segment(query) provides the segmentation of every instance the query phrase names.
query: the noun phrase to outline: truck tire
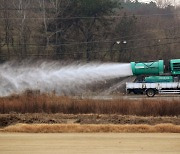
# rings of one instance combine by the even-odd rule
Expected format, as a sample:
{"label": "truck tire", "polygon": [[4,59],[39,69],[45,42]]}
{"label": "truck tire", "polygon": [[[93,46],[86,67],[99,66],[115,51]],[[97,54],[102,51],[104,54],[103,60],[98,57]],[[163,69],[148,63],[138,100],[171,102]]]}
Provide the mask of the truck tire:
{"label": "truck tire", "polygon": [[154,89],[147,89],[146,91],[146,95],[149,97],[154,97],[156,93]]}

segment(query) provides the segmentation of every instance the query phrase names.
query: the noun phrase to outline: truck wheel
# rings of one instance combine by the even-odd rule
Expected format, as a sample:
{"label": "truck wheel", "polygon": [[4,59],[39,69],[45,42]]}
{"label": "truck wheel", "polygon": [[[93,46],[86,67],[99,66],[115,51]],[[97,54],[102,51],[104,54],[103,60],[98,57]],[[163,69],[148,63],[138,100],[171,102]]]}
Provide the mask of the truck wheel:
{"label": "truck wheel", "polygon": [[149,97],[154,97],[156,93],[154,89],[147,89],[146,91],[146,95]]}

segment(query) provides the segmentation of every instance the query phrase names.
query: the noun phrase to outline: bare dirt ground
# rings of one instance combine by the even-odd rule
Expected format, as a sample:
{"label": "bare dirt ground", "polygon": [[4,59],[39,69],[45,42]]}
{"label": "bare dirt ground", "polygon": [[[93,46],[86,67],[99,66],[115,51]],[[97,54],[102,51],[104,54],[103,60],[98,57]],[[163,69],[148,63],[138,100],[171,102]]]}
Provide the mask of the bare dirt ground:
{"label": "bare dirt ground", "polygon": [[140,116],[120,115],[112,114],[109,115],[105,114],[100,115],[98,114],[80,114],[76,115],[70,114],[47,114],[43,113],[25,114],[11,113],[13,114],[0,114],[0,127],[5,127],[11,125],[18,124],[16,123],[36,124],[146,124],[151,125],[164,124],[168,123],[169,124],[180,125],[180,118],[179,116],[169,117],[156,117],[150,116],[146,117]]}
{"label": "bare dirt ground", "polygon": [[61,154],[59,153],[66,154],[85,154],[83,153],[90,154],[95,153],[102,154],[106,153],[111,154],[165,154],[163,153],[170,154],[180,154],[180,134],[157,134],[155,133],[151,134],[125,133],[115,134],[111,133],[105,134],[104,133],[100,134],[85,134],[81,133],[77,134],[72,133],[70,134],[30,134],[22,133],[24,134],[10,133],[0,133],[0,153],[3,154],[53,154]]}

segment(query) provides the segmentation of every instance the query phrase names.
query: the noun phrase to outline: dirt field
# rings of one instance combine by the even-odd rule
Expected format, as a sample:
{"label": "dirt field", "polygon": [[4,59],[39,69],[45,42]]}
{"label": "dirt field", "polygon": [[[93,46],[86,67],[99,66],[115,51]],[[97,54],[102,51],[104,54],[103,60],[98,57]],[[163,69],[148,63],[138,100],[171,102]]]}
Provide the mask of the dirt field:
{"label": "dirt field", "polygon": [[11,114],[0,114],[0,127],[5,127],[11,125],[18,124],[16,123],[36,124],[146,124],[150,125],[165,124],[169,124],[180,125],[180,118],[179,116],[169,117],[156,117],[150,116],[146,117],[140,116],[121,115],[113,114],[109,115],[105,114],[99,115],[101,114],[79,114],[75,115],[71,114],[47,114],[43,113],[29,114],[21,114],[13,113]]}
{"label": "dirt field", "polygon": [[153,154],[180,154],[180,134],[132,134],[128,133],[118,134],[75,134],[20,134],[10,134],[0,133],[0,150],[1,154],[25,154],[29,153],[34,154],[61,154],[59,153],[66,154],[85,154],[83,153],[90,154],[102,154],[106,153],[111,154]]}

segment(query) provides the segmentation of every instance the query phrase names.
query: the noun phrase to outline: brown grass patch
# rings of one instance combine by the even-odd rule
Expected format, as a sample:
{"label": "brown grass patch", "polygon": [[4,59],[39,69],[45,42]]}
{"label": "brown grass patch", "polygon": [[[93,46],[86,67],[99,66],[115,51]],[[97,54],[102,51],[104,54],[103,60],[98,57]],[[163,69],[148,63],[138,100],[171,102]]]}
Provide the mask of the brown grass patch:
{"label": "brown grass patch", "polygon": [[14,125],[6,127],[2,129],[0,129],[0,132],[9,132],[28,133],[180,133],[180,127],[179,125],[165,124],[153,125],[155,126],[149,125],[90,125],[70,124],[31,124],[33,125],[27,124],[16,124],[18,125]]}
{"label": "brown grass patch", "polygon": [[149,116],[180,116],[180,102],[177,100],[158,100],[160,99],[154,100],[127,100],[123,99],[109,100],[105,100],[75,99],[63,96],[59,96],[52,94],[51,95],[45,94],[40,94],[36,95],[32,94],[24,94],[20,96],[12,96],[8,97],[0,98],[0,113],[4,114],[13,112],[20,113],[52,113],[75,114],[117,114],[126,115]]}
{"label": "brown grass patch", "polygon": [[6,127],[10,125],[19,124],[17,123],[32,124],[99,124],[97,125],[106,124],[113,124],[118,125],[131,124],[129,125],[136,124],[146,124],[150,125],[165,124],[169,124],[180,125],[180,117],[174,116],[175,117],[159,116],[155,117],[151,116],[145,116],[147,117],[141,116],[124,115],[110,114],[79,114],[75,115],[69,114],[63,114],[59,113],[55,114],[39,113],[28,113],[24,114],[16,113],[18,114],[12,113],[14,114],[0,114],[0,128],[2,127]]}

